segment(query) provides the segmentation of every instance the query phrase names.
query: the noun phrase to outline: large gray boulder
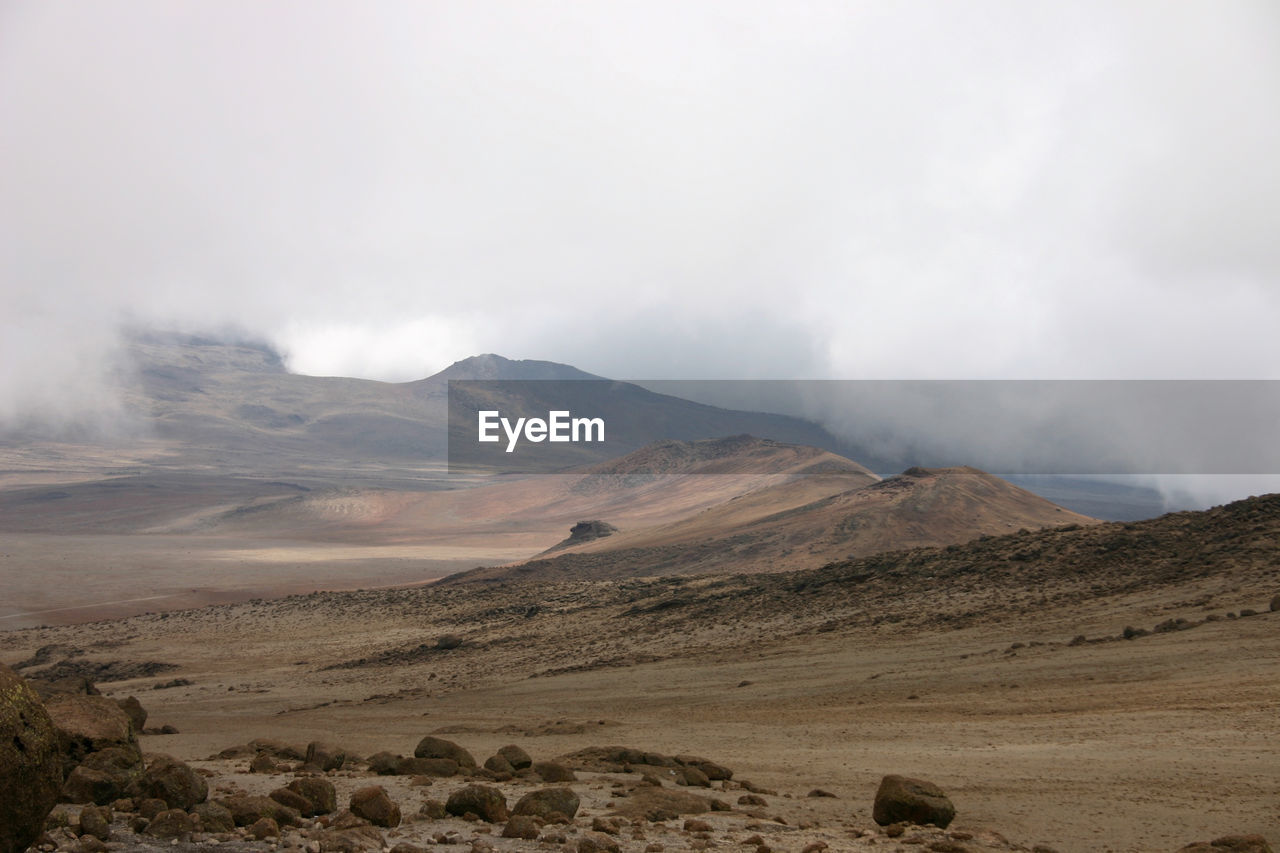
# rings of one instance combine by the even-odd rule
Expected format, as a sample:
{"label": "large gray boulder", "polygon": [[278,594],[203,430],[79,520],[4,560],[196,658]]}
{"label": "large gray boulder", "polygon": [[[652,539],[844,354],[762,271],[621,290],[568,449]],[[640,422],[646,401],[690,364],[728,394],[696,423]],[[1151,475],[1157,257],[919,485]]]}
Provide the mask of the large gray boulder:
{"label": "large gray boulder", "polygon": [[62,767],[57,734],[51,719],[35,692],[19,676],[6,666],[0,664],[0,853],[17,853],[26,849],[41,834],[46,817],[56,802],[62,783]]}
{"label": "large gray boulder", "polygon": [[883,778],[876,795],[872,815],[875,822],[883,826],[895,823],[932,824],[942,828],[947,827],[954,818],[956,812],[954,806],[941,788],[931,782],[897,775],[888,775]]}

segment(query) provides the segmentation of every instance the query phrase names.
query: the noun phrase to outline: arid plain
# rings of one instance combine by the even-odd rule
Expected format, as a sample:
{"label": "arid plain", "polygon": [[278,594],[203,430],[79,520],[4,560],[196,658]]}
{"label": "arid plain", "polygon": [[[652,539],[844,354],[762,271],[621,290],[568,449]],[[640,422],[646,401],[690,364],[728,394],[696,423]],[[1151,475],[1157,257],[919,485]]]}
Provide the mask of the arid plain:
{"label": "arid plain", "polygon": [[[336,485],[328,475],[165,467],[163,448],[108,464],[102,448],[67,454],[76,464],[34,464],[30,444],[9,443],[0,519],[8,629],[0,634],[0,660],[29,678],[90,677],[108,697],[139,696],[152,721],[178,733],[141,735],[143,750],[172,754],[208,774],[211,796],[272,790],[292,772],[248,773],[248,756],[212,757],[256,738],[337,743],[364,759],[381,751],[410,755],[421,737],[436,732],[483,758],[514,742],[540,761],[612,744],[665,755],[700,755],[734,771],[705,789],[663,785],[716,798],[729,808],[705,814],[706,830],[640,819],[614,839],[625,850],[766,847],[776,850],[944,849],[1169,850],[1229,835],[1280,837],[1280,613],[1271,609],[1280,587],[1280,497],[1132,523],[1095,523],[971,469],[916,470],[885,480],[826,451],[740,438],[718,443],[658,445],[627,461],[565,475],[447,489],[431,483],[427,467],[366,473]],[[505,849],[550,849],[589,836],[594,819],[629,813],[640,773],[605,772],[578,758],[579,817],[536,842],[499,838],[500,828],[458,820],[411,819],[385,834],[385,843],[429,844],[442,832]],[[870,817],[877,785],[886,773],[927,779],[946,790],[958,813],[951,827],[889,836]],[[342,796],[371,781],[385,785],[407,817],[473,779],[443,778],[417,786],[358,764],[330,775]],[[560,543],[573,522],[595,518],[620,528],[608,538]],[[513,800],[534,787],[520,777],[495,781]],[[632,465],[658,454],[663,474],[638,476]]]}

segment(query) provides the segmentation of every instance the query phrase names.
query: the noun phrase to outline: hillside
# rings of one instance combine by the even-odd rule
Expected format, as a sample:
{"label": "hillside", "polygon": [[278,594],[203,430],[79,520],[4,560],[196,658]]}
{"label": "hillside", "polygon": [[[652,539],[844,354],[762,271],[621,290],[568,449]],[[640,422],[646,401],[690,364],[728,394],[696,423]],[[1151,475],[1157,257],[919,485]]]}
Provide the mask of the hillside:
{"label": "hillside", "polygon": [[911,469],[899,476],[847,488],[821,472],[800,480],[766,486],[671,523],[624,530],[609,537],[558,548],[555,555],[511,567],[479,569],[449,578],[448,584],[484,580],[576,578],[595,579],[653,575],[788,571],[815,567],[828,562],[892,550],[964,543],[981,536],[1021,529],[1091,524],[1097,520],[1068,511],[1001,479],[972,468]]}

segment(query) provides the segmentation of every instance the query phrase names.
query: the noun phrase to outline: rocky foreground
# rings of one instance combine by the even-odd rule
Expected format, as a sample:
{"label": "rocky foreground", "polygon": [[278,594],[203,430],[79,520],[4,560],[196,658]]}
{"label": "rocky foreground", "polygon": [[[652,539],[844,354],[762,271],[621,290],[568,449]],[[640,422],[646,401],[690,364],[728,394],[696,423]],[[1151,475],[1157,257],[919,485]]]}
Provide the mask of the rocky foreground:
{"label": "rocky foreground", "polygon": [[[190,762],[142,749],[139,733],[161,739],[164,729],[146,729],[147,713],[138,700],[104,698],[84,679],[29,684],[0,665],[0,850],[5,851],[215,850],[385,851],[411,853],[435,846],[486,850],[643,851],[742,849],[753,851],[922,850],[944,852],[1019,850],[1052,853],[1052,847],[1019,845],[990,829],[953,824],[957,811],[945,792],[928,781],[889,775],[874,793],[871,824],[840,816],[838,806],[816,818],[810,802],[838,799],[828,791],[778,792],[735,777],[734,770],[702,756],[661,754],[622,746],[595,746],[539,761],[518,744],[504,745],[480,764],[462,744],[433,735],[424,736],[410,756],[385,751],[362,757],[342,747],[316,741],[302,746],[263,737]],[[1182,851],[1270,853],[1268,842],[1259,835],[1237,835],[1189,844]]]}

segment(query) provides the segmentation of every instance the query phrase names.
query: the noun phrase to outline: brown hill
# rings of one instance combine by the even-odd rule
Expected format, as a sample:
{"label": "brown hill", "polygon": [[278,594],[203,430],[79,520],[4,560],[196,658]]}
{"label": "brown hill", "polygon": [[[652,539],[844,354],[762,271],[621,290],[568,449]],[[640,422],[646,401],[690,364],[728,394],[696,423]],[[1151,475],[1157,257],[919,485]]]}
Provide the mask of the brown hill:
{"label": "brown hill", "polygon": [[634,529],[586,542],[564,544],[554,556],[517,566],[480,569],[449,579],[453,582],[506,579],[514,576],[602,578],[670,574],[784,571],[815,567],[831,561],[892,550],[962,543],[983,535],[999,534],[1019,529],[1097,523],[984,472],[965,467],[942,469],[911,469],[899,476],[842,490],[843,481],[822,473],[767,486],[673,522]]}

